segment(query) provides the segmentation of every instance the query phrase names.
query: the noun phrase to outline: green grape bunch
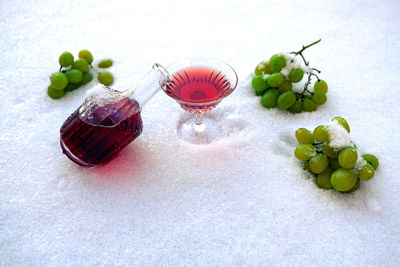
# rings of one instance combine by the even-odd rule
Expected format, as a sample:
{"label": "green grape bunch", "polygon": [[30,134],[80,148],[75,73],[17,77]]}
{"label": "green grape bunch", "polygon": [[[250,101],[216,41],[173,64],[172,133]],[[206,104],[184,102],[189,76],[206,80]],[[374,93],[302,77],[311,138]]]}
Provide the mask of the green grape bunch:
{"label": "green grape bunch", "polygon": [[[50,84],[47,89],[47,95],[53,99],[58,99],[64,96],[68,92],[73,91],[84,85],[85,85],[92,81],[93,77],[93,70],[97,75],[98,81],[107,86],[111,85],[115,79],[110,72],[104,71],[98,71],[92,65],[94,59],[92,53],[85,49],[78,52],[78,59],[75,59],[71,52],[64,51],[59,57],[59,62],[60,66],[59,71],[52,74],[50,78]],[[102,69],[111,67],[114,62],[110,59],[105,59],[100,61],[97,67]]]}
{"label": "green grape bunch", "polygon": [[350,126],[344,118],[340,117],[335,117],[326,125],[317,126],[312,132],[305,128],[300,128],[296,130],[295,134],[297,141],[301,144],[295,149],[294,154],[296,158],[302,161],[303,168],[313,175],[315,182],[319,188],[326,189],[334,189],[343,193],[350,193],[355,191],[360,187],[361,181],[367,181],[373,178],[379,165],[379,161],[377,157],[371,154],[361,154],[358,148],[350,138]]}
{"label": "green grape bunch", "polygon": [[[321,71],[309,66],[309,62],[305,60],[303,53],[306,49],[320,42],[321,39],[311,44],[302,47],[302,49],[296,52],[274,54],[268,61],[263,61],[256,66],[255,71],[255,75],[252,80],[251,84],[254,91],[257,96],[261,96],[261,103],[264,107],[269,108],[278,107],[287,110],[292,113],[299,113],[303,111],[311,112],[316,110],[318,106],[325,104],[327,100],[328,85],[325,81],[320,79],[318,75]],[[313,88],[309,88],[314,76],[316,79]],[[306,76],[307,78],[303,86],[298,85]],[[299,55],[304,62],[298,60]]]}

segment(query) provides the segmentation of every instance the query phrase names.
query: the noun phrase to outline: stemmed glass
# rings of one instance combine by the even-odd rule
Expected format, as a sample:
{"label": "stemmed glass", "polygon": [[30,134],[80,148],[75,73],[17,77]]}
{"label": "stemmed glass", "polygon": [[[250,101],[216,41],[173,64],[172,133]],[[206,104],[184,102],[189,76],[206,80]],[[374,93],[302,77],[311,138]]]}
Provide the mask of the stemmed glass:
{"label": "stemmed glass", "polygon": [[194,118],[188,119],[182,117],[177,126],[178,135],[183,139],[191,143],[202,144],[209,143],[218,138],[220,134],[220,130],[218,122],[210,116],[204,117],[203,115],[207,113],[214,108],[226,97],[231,94],[236,87],[238,82],[237,74],[231,66],[219,60],[208,58],[192,58],[183,60],[171,64],[166,68],[170,75],[161,86],[165,93],[179,103],[183,109],[194,114]]}

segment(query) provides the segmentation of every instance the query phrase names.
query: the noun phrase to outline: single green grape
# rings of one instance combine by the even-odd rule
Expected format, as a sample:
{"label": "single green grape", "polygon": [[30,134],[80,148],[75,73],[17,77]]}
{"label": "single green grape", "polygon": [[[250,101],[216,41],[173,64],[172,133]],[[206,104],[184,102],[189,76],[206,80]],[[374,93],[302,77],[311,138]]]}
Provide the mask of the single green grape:
{"label": "single green grape", "polygon": [[295,83],[299,82],[303,79],[304,73],[304,71],[300,68],[295,68],[297,69],[292,69],[289,74],[288,78],[290,82]]}
{"label": "single green grape", "polygon": [[[113,61],[110,59],[103,59],[105,60],[101,60],[98,65],[98,67],[103,68],[108,68],[112,66],[113,65]],[[258,75],[257,73],[256,75]]]}
{"label": "single green grape", "polygon": [[285,92],[290,91],[292,88],[292,83],[290,82],[286,79],[284,79],[284,81],[279,85],[277,89],[278,89],[279,93],[281,93],[281,94]]}
{"label": "single green grape", "polygon": [[72,65],[74,61],[74,59],[73,55],[69,52],[66,51],[62,53],[59,58],[59,64],[64,67],[68,67]]}
{"label": "single green grape", "polygon": [[261,62],[256,66],[255,71],[254,70],[255,75],[263,75],[264,73],[265,62],[263,62],[265,61]]}
{"label": "single green grape", "polygon": [[357,177],[363,180],[369,180],[373,178],[374,176],[375,170],[373,166],[371,164],[367,163],[359,169],[357,173]]}
{"label": "single green grape", "polygon": [[296,148],[295,151],[295,157],[300,160],[308,160],[316,155],[316,147],[310,144],[302,144]]}
{"label": "single green grape", "polygon": [[265,92],[261,99],[261,102],[264,107],[271,108],[276,107],[277,103],[277,98],[279,94],[279,91],[276,89],[270,89],[266,92]]}
{"label": "single green grape", "polygon": [[364,160],[365,160],[374,167],[374,168],[376,171],[379,165],[379,161],[377,157],[371,154],[366,154],[362,155],[362,156]]}
{"label": "single green grape", "polygon": [[284,93],[283,93],[278,96],[277,103],[279,107],[283,109],[287,109],[291,107],[295,102],[296,100],[296,96],[294,92],[292,91],[288,91]]}
{"label": "single green grape", "polygon": [[93,55],[87,50],[81,50],[78,55],[80,59],[81,58],[84,59],[90,64],[93,62]]}
{"label": "single green grape", "polygon": [[66,77],[67,76],[69,84],[70,83],[77,83],[81,81],[83,76],[81,71],[76,69],[70,69],[65,72]]}
{"label": "single green grape", "polygon": [[349,169],[353,168],[358,158],[358,154],[356,149],[352,147],[347,147],[340,151],[340,152],[338,156],[338,161],[341,167],[345,169]]}
{"label": "single green grape", "polygon": [[352,171],[345,169],[341,168],[334,171],[331,176],[331,183],[334,189],[335,189],[342,192],[347,191],[353,188],[353,187],[356,183],[357,179],[355,175]]}
{"label": "single green grape", "polygon": [[344,118],[340,117],[336,117],[332,119],[332,121],[336,121],[341,125],[350,133],[350,127],[346,120]]}
{"label": "single green grape", "polygon": [[322,173],[328,166],[329,162],[328,158],[323,154],[317,154],[311,158],[309,162],[310,168],[313,173],[318,174]]}
{"label": "single green grape", "polygon": [[327,128],[323,125],[319,125],[321,126],[316,127],[313,132],[314,137],[317,141],[321,142],[325,142],[329,141],[330,138],[329,135]]}
{"label": "single green grape", "polygon": [[302,102],[300,100],[296,100],[296,101],[293,105],[288,111],[292,113],[300,113],[302,109]]}
{"label": "single green grape", "polygon": [[335,170],[341,168],[341,167],[337,159],[338,158],[329,158],[329,167],[330,167]]}
{"label": "single green grape", "polygon": [[98,74],[98,78],[99,82],[103,84],[104,85],[108,86],[112,84],[114,79],[113,78],[113,77],[111,73],[106,71],[103,71]]}
{"label": "single green grape", "polygon": [[296,138],[300,144],[313,144],[314,140],[313,134],[308,129],[304,128],[301,128],[297,129],[295,134]]}
{"label": "single green grape", "polygon": [[331,147],[328,143],[324,143],[322,147],[322,151],[327,157],[337,159],[339,154],[339,151],[337,151]]}
{"label": "single green grape", "polygon": [[317,175],[316,182],[317,186],[320,188],[327,189],[331,189],[333,188],[331,182],[330,183],[331,175],[333,172],[333,170],[328,168],[326,170],[321,173]]}
{"label": "single green grape", "polygon": [[357,190],[360,186],[360,180],[358,177],[355,184],[350,190],[346,191],[341,192],[343,193],[351,193]]}
{"label": "single green grape", "polygon": [[64,90],[66,92],[73,91],[79,88],[80,87],[80,83],[69,83]]}
{"label": "single green grape", "polygon": [[286,65],[286,59],[285,57],[281,55],[276,54],[272,56],[269,61],[270,68],[272,72],[272,73],[276,73],[281,71]]}
{"label": "single green grape", "polygon": [[77,69],[81,71],[82,72],[86,72],[89,68],[89,64],[85,59],[81,58],[80,58],[76,60],[75,60],[73,64],[72,65],[72,69]]}
{"label": "single green grape", "polygon": [[263,92],[268,89],[268,85],[266,81],[264,80],[263,75],[257,75],[253,77],[252,82],[252,86],[255,91],[259,93]]}
{"label": "single green grape", "polygon": [[87,72],[83,73],[83,76],[81,82],[79,84],[80,86],[84,85],[88,83],[92,80],[93,77],[91,73],[90,72]]}
{"label": "single green grape", "polygon": [[320,91],[326,94],[328,90],[328,86],[326,82],[323,80],[319,80],[314,83],[314,91]]}
{"label": "single green grape", "polygon": [[52,85],[49,85],[48,88],[47,92],[48,96],[54,99],[58,99],[64,96],[65,94],[64,90],[59,90],[55,89]]}
{"label": "single green grape", "polygon": [[309,98],[308,97],[304,98],[302,105],[303,110],[306,111],[311,112],[316,110],[317,109],[317,105]]}
{"label": "single green grape", "polygon": [[314,91],[313,95],[312,93],[311,99],[314,103],[318,105],[322,105],[326,103],[327,99],[327,98],[326,94],[320,91]]}
{"label": "single green grape", "polygon": [[60,72],[56,72],[55,74],[54,72],[50,78],[51,84],[54,89],[58,90],[62,90],[66,87],[68,83],[68,79],[66,75],[64,73]]}
{"label": "single green grape", "polygon": [[279,73],[274,73],[268,77],[267,82],[270,87],[277,87],[281,85],[285,79],[283,74]]}

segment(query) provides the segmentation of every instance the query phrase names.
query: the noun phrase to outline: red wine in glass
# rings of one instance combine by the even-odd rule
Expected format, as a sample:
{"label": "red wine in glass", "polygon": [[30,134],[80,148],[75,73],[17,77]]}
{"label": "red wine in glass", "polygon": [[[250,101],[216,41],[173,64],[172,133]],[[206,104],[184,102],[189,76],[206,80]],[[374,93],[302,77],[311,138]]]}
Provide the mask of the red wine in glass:
{"label": "red wine in glass", "polygon": [[104,165],[113,159],[118,153],[123,148],[138,137],[141,133],[143,128],[139,104],[135,100],[125,97],[119,100],[111,102],[102,106],[94,105],[90,107],[90,116],[82,116],[79,108],[65,121],[60,130],[61,137],[60,141],[63,152],[73,161],[82,166],[89,167],[100,166]]}
{"label": "red wine in glass", "polygon": [[188,67],[176,72],[172,76],[172,81],[166,86],[165,91],[169,96],[173,98],[186,110],[195,113],[204,113],[214,108],[220,101],[234,90],[231,86],[230,82],[222,72],[208,67],[198,66]]}

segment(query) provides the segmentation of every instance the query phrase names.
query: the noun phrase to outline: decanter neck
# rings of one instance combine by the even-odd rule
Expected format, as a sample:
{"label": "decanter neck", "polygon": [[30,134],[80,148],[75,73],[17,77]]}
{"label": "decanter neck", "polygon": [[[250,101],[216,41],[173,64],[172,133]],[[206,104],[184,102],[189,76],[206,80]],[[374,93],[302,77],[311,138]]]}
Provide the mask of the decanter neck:
{"label": "decanter neck", "polygon": [[163,66],[158,63],[155,63],[150,71],[141,78],[136,83],[132,88],[125,91],[124,94],[128,97],[137,101],[141,108],[158,92],[161,88],[171,81],[172,81],[172,77],[169,73]]}

